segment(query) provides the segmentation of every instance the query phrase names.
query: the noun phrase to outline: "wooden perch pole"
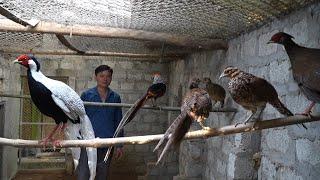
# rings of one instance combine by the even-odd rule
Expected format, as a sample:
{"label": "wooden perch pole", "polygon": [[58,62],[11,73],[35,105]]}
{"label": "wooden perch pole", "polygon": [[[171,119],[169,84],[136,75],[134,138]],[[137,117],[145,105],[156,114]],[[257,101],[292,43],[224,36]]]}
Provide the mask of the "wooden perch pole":
{"label": "wooden perch pole", "polygon": [[[84,102],[84,105],[87,106],[95,106],[114,107],[120,107],[129,108],[133,106],[133,104],[123,103],[109,103],[91,102]],[[145,109],[149,109],[169,111],[180,111],[180,107],[164,106],[156,106],[156,107],[148,105],[144,105],[144,106],[140,108]],[[19,98],[29,99],[32,98],[28,95],[21,95],[5,94],[1,94],[0,92],[0,97],[4,97]],[[233,108],[215,108],[211,111],[214,112],[237,112],[237,109]]]}
{"label": "wooden perch pole", "polygon": [[[227,126],[215,129],[207,130],[201,130],[190,132],[186,134],[185,139],[196,139],[227,135],[239,133],[250,132],[259,130],[272,128],[291,125],[301,123],[311,122],[320,120],[320,114],[316,114],[318,115],[314,115],[312,119],[308,117],[299,115],[286,118],[280,118],[268,120],[259,121],[255,123],[248,123],[245,125],[241,124],[236,127],[232,125]],[[101,139],[97,138],[92,140],[69,140],[61,141],[61,147],[104,147],[112,145],[123,144],[145,144],[160,140],[163,136],[163,133],[158,135],[134,136],[130,137],[108,138]],[[42,147],[38,141],[29,140],[15,139],[0,138],[0,146],[26,147]],[[52,147],[52,145],[48,145],[47,147]]]}
{"label": "wooden perch pole", "polygon": [[39,21],[35,20],[28,21],[24,21],[24,20],[16,16],[9,11],[4,8],[0,6],[0,14],[5,17],[11,20],[24,26],[29,26],[33,27],[36,26]]}
{"label": "wooden perch pole", "polygon": [[80,50],[73,46],[64,36],[65,35],[56,34],[56,36],[61,43],[69,49],[74,51],[78,53],[79,54],[83,54],[86,52],[81,50]]}
{"label": "wooden perch pole", "polygon": [[1,18],[0,23],[0,31],[11,32],[17,32],[40,33],[44,33],[66,35],[86,36],[91,37],[114,38],[132,39],[136,40],[151,41],[166,42],[164,43],[180,46],[190,47],[198,49],[222,49],[226,50],[228,48],[228,44],[225,40],[217,39],[196,39],[190,36],[164,33],[144,31],[142,30],[129,29],[108,27],[96,26],[82,25],[78,24],[70,25],[60,24],[52,22],[47,22],[41,21],[33,28],[29,28],[18,24],[6,19],[2,20]]}
{"label": "wooden perch pole", "polygon": [[[161,54],[143,54],[129,53],[115,52],[111,52],[91,51],[87,51],[83,53],[79,53],[74,51],[68,50],[32,50],[32,53],[36,55],[73,55],[78,56],[76,55],[85,56],[108,56],[121,57],[140,58],[147,58],[146,60],[158,61],[158,60],[161,56]],[[29,50],[25,50],[7,49],[0,49],[0,52],[5,53],[14,53],[18,54],[25,53],[29,52]],[[176,60],[180,59],[184,57],[184,54],[166,54],[162,56],[166,59]]]}

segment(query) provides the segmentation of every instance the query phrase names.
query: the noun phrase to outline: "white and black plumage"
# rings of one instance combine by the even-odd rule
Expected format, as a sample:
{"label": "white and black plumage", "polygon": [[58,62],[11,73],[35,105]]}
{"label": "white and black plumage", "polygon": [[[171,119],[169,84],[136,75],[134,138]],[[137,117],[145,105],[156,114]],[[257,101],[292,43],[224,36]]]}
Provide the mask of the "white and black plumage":
{"label": "white and black plumage", "polygon": [[[27,68],[27,74],[28,82],[31,98],[34,103],[40,112],[54,119],[57,125],[56,126],[49,136],[43,139],[44,144],[45,146],[48,141],[53,140],[53,136],[57,130],[62,131],[63,129],[67,139],[75,140],[80,139],[94,139],[95,137],[91,123],[87,115],[82,101],[77,93],[70,87],[64,83],[56,80],[51,79],[42,74],[40,70],[40,65],[36,58],[31,55],[21,55],[13,62],[19,64]],[[90,171],[90,180],[95,179],[96,169],[96,163],[97,159],[96,148],[87,147],[86,149],[88,158],[88,164]],[[80,156],[80,148],[71,148],[74,160],[75,168],[77,167]],[[58,144],[56,140],[52,142]]]}

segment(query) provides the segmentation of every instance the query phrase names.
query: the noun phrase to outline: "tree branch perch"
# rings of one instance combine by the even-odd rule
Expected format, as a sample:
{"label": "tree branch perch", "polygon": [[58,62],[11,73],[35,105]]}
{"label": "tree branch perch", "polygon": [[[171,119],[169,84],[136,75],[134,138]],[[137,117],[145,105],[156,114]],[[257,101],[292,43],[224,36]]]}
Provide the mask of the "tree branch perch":
{"label": "tree branch perch", "polygon": [[[112,52],[92,51],[88,51],[81,53],[69,50],[32,50],[32,53],[38,56],[39,55],[58,55],[69,56],[67,55],[76,56],[104,56],[119,57],[123,57],[136,58],[140,60],[149,61],[158,61],[158,60],[161,56],[161,54],[145,54],[147,53],[140,54],[134,53],[116,52]],[[11,53],[18,54],[25,53],[29,52],[29,50],[17,49],[6,49],[1,48],[0,51],[2,53]],[[162,57],[168,60],[176,60],[181,59],[186,55],[181,53],[179,54],[166,54]]]}
{"label": "tree branch perch", "polygon": [[[135,104],[121,103],[109,103],[91,102],[84,102],[84,105],[87,106],[93,106],[112,107],[118,107],[129,108],[133,106]],[[180,111],[180,107],[164,106],[155,106],[145,105],[140,108],[145,109],[161,110],[165,111]],[[20,98],[27,99],[31,99],[31,96],[29,95],[22,95],[8,94],[4,94],[0,93],[0,97]],[[237,109],[233,108],[214,108],[213,107],[212,112],[237,112]]]}
{"label": "tree branch perch", "polygon": [[[241,124],[236,127],[232,125],[227,126],[215,129],[207,130],[201,130],[190,132],[186,134],[185,139],[195,139],[212,137],[247,132],[251,132],[259,130],[291,125],[301,123],[311,122],[320,120],[320,114],[316,114],[318,115],[314,115],[312,119],[308,117],[299,115],[286,118],[280,118],[268,120],[261,121],[254,123],[248,123],[245,125]],[[69,140],[61,141],[61,147],[103,147],[120,144],[145,144],[160,140],[163,136],[163,134],[156,135],[136,136],[129,137],[109,138],[100,139],[98,138],[91,140]],[[42,147],[38,141],[30,140],[14,139],[0,138],[0,146],[26,147]],[[47,147],[52,147],[52,145],[48,145]]]}
{"label": "tree branch perch", "polygon": [[157,32],[153,32],[140,30],[120,28],[97,26],[93,26],[77,24],[69,25],[50,22],[41,21],[33,28],[24,27],[9,20],[4,19],[0,19],[0,31],[9,32],[18,32],[39,33],[43,33],[64,35],[68,35],[72,34],[78,36],[96,37],[109,38],[120,38],[137,40],[146,41],[151,41],[164,42],[168,44],[193,48],[198,49],[205,49],[209,50],[216,49],[220,49],[224,50],[228,49],[228,45],[227,41],[220,39],[196,38],[186,35],[173,34]]}

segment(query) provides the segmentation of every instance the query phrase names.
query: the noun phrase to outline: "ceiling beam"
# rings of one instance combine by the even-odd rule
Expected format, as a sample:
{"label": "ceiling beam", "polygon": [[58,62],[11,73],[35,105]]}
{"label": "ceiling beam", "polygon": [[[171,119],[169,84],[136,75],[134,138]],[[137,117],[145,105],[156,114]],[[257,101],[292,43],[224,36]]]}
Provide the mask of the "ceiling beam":
{"label": "ceiling beam", "polygon": [[182,35],[171,34],[158,32],[152,32],[140,30],[117,28],[97,26],[82,25],[78,24],[70,25],[60,24],[52,22],[48,22],[40,21],[36,26],[32,28],[23,26],[6,19],[0,19],[0,31],[11,32],[18,32],[39,33],[43,33],[63,35],[72,35],[93,37],[112,38],[118,38],[138,40],[151,41],[165,42],[167,44],[194,48],[199,49],[213,50],[214,49],[222,49],[226,50],[228,47],[227,41],[219,39],[195,38],[190,36]]}
{"label": "ceiling beam", "polygon": [[[159,60],[159,58],[163,55],[159,54],[141,54],[131,53],[113,52],[109,52],[91,51],[87,51],[83,53],[79,53],[74,51],[68,50],[52,50],[48,51],[42,50],[32,50],[30,53],[30,50],[26,50],[8,49],[0,49],[1,54],[2,53],[11,53],[18,54],[31,53],[35,55],[70,55],[89,56],[105,56],[124,57],[137,58],[151,60]],[[176,60],[184,58],[184,54],[166,54],[164,55],[163,56],[163,58],[167,60]]]}
{"label": "ceiling beam", "polygon": [[60,35],[56,34],[56,36],[61,43],[65,46],[71,50],[75,51],[80,54],[84,54],[85,52],[86,51],[82,51],[73,46],[64,36],[65,35]]}
{"label": "ceiling beam", "polygon": [[16,16],[9,11],[4,8],[1,5],[0,7],[0,14],[5,17],[11,20],[24,26],[29,26],[33,27],[36,26],[39,22],[39,20],[34,20],[34,19],[27,21],[24,20]]}

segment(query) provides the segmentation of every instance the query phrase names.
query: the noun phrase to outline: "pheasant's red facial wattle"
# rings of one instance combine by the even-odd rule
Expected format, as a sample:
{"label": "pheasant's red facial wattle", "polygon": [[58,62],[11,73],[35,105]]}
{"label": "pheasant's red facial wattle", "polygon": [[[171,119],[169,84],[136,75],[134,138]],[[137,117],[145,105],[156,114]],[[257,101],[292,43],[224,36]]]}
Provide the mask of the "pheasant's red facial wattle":
{"label": "pheasant's red facial wattle", "polygon": [[274,43],[283,44],[294,38],[294,37],[286,33],[282,32],[279,32],[273,35],[268,43]]}
{"label": "pheasant's red facial wattle", "polygon": [[273,35],[271,38],[270,42],[279,43],[283,41],[283,37],[281,33],[276,33],[278,34]]}
{"label": "pheasant's red facial wattle", "polygon": [[25,55],[20,55],[15,62],[20,64],[26,67],[29,67],[28,62],[30,59],[30,57],[28,55],[24,54]]}

